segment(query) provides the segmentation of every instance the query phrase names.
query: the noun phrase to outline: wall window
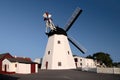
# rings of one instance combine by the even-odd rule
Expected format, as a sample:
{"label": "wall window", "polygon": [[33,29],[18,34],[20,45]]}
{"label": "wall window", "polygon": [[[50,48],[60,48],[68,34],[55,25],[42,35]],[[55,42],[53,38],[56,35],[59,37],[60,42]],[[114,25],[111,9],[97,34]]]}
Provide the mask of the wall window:
{"label": "wall window", "polygon": [[58,62],[58,66],[62,66],[62,63],[60,62]]}
{"label": "wall window", "polygon": [[78,59],[76,58],[73,59],[75,60],[73,61],[78,62]]}
{"label": "wall window", "polygon": [[15,64],[15,67],[17,67],[17,64]]}
{"label": "wall window", "polygon": [[58,39],[58,44],[60,44],[61,43]]}
{"label": "wall window", "polygon": [[79,60],[82,61],[82,59]]}
{"label": "wall window", "polygon": [[50,55],[50,51],[48,51],[48,55]]}
{"label": "wall window", "polygon": [[82,66],[82,63],[80,63],[80,66]]}

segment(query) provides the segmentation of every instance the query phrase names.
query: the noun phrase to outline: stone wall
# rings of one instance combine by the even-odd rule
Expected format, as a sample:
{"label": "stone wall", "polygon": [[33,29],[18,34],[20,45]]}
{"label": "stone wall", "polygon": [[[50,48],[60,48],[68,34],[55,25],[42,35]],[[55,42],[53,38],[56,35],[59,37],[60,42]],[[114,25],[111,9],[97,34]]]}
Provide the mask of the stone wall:
{"label": "stone wall", "polygon": [[97,68],[97,73],[102,73],[115,74],[120,74],[120,68]]}

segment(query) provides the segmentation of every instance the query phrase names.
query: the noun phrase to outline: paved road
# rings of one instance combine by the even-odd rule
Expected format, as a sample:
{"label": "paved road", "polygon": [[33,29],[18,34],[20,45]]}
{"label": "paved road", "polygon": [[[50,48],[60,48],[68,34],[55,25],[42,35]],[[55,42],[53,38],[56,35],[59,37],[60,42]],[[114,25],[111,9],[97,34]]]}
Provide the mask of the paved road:
{"label": "paved road", "polygon": [[44,70],[40,70],[39,73],[35,74],[19,74],[5,75],[0,75],[0,80],[120,80],[120,75],[106,74],[99,74],[91,72],[85,72],[74,70],[53,70],[55,71],[51,70],[46,70],[48,71]]}

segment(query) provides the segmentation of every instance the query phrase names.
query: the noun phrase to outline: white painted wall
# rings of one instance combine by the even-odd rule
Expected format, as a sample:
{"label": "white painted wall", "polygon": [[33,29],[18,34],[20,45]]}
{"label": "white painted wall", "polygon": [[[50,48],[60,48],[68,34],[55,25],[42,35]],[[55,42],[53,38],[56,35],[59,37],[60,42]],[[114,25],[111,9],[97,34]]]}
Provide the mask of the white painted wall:
{"label": "white painted wall", "polygon": [[[53,34],[55,35],[51,36],[48,38],[48,42],[46,47],[45,54],[43,58],[42,65],[41,69],[46,69],[46,61],[48,61],[48,69],[75,69],[76,68],[75,65],[71,50],[69,44],[67,37],[65,35],[61,35]],[[61,66],[58,66],[58,62],[61,62]],[[48,51],[50,51],[50,53],[48,56]],[[58,44],[58,41],[60,41],[60,44]],[[68,53],[69,50],[69,55]]]}
{"label": "white painted wall", "polygon": [[97,73],[101,73],[114,74],[120,74],[120,68],[103,68],[97,67]]}
{"label": "white painted wall", "polygon": [[38,73],[38,64],[35,64],[35,73]]}
{"label": "white painted wall", "polygon": [[19,64],[15,62],[11,63],[8,59],[4,59],[2,62],[2,71],[5,71],[5,65],[7,65],[7,72],[15,72],[16,70],[15,64]]}
{"label": "white painted wall", "polygon": [[24,74],[28,74],[31,73],[31,64],[28,64],[20,63],[16,66],[18,66],[16,70],[16,73]]}
{"label": "white painted wall", "polygon": [[[16,73],[25,74],[30,74],[31,72],[31,64],[19,63],[17,69],[16,68]],[[35,73],[39,72],[38,71],[38,64],[35,64]]]}
{"label": "white painted wall", "polygon": [[42,58],[37,58],[33,61],[39,64],[43,63],[42,62]]}
{"label": "white painted wall", "polygon": [[[5,63],[7,66],[7,72],[13,72],[23,74],[30,74],[31,72],[31,64],[20,63],[16,62],[11,62],[7,59],[4,59],[2,62],[3,66],[2,64],[2,71],[5,71]],[[35,69],[36,67],[35,71],[37,74],[38,70],[38,64],[35,64]],[[17,67],[15,67],[15,64],[17,64]]]}

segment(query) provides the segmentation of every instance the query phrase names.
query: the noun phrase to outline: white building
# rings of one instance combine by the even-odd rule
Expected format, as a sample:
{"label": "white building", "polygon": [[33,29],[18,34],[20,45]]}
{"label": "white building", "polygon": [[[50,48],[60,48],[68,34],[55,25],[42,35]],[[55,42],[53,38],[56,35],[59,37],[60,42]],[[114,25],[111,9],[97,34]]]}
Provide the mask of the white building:
{"label": "white building", "polygon": [[37,58],[33,61],[39,64],[43,63],[42,62],[42,58]]}
{"label": "white building", "polygon": [[9,59],[4,59],[2,62],[2,70],[3,72],[14,73],[24,74],[37,73],[38,71],[38,64],[35,63],[31,61],[25,59],[19,58],[20,59],[16,58],[7,58]]}
{"label": "white building", "polygon": [[79,68],[83,70],[83,69],[86,70],[84,69],[96,68],[95,61],[92,59],[85,58],[78,56],[74,56],[74,60],[75,62],[76,68]]}
{"label": "white building", "polygon": [[41,68],[42,62],[42,58],[37,58],[33,61],[36,63],[38,63],[38,68]]}

